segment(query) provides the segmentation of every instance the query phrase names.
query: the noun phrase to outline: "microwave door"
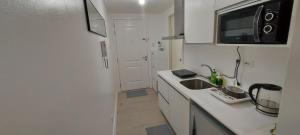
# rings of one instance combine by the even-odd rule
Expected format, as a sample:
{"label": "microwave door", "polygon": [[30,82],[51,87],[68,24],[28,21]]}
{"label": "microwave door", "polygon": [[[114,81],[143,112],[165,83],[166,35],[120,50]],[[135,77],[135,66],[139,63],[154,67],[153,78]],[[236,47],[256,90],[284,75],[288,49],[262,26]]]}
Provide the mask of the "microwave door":
{"label": "microwave door", "polygon": [[218,43],[225,44],[254,44],[260,42],[261,24],[261,14],[263,10],[263,6],[259,6],[255,6],[249,7],[225,13],[218,15]]}

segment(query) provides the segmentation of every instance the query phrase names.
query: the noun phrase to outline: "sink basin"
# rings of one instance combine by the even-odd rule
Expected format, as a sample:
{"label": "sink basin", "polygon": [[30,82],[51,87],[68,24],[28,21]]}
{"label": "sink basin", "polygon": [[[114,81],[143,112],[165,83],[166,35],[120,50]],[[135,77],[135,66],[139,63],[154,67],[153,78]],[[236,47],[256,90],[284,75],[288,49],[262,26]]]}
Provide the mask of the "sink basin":
{"label": "sink basin", "polygon": [[180,82],[182,85],[189,89],[194,90],[198,90],[210,88],[215,87],[209,83],[206,82],[199,79],[193,79],[191,80],[185,80]]}

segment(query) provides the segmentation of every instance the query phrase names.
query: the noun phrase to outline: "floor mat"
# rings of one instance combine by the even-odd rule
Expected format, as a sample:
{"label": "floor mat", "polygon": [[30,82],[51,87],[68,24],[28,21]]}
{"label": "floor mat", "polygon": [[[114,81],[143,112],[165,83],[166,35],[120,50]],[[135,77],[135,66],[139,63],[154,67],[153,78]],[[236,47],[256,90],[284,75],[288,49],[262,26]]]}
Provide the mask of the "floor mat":
{"label": "floor mat", "polygon": [[147,135],[175,135],[171,128],[168,124],[165,124],[157,126],[154,127],[146,128]]}
{"label": "floor mat", "polygon": [[136,97],[145,96],[149,94],[147,93],[146,89],[138,89],[136,90],[130,90],[126,92],[127,94],[127,98],[131,98]]}

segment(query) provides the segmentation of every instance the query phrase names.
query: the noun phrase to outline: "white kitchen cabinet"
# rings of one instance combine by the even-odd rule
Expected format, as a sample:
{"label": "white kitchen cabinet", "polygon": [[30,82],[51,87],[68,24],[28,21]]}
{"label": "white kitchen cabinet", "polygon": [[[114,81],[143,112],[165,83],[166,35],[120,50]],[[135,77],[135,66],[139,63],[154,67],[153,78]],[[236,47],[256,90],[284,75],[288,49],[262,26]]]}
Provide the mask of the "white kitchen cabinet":
{"label": "white kitchen cabinet", "polygon": [[244,1],[246,0],[216,0],[215,9],[218,10],[226,7],[229,6],[236,4],[240,2]]}
{"label": "white kitchen cabinet", "polygon": [[168,85],[163,79],[159,78],[158,79],[158,83],[157,81],[158,85],[158,91],[164,99],[168,102],[169,102],[169,91],[170,89]]}
{"label": "white kitchen cabinet", "polygon": [[[163,79],[159,78],[158,81],[158,90],[159,94],[158,95],[159,105],[160,109],[174,130],[176,134],[177,135],[188,135],[189,133],[189,117],[190,107],[189,100],[179,93],[171,86],[166,82]],[[164,93],[166,94],[161,94]]]}
{"label": "white kitchen cabinet", "polygon": [[214,41],[214,34],[215,14],[215,0],[185,0],[184,21],[184,26],[185,42],[188,43],[213,43]]}
{"label": "white kitchen cabinet", "polygon": [[177,135],[188,135],[189,133],[189,101],[186,99],[175,90],[171,90],[170,93],[170,121],[169,121],[171,125],[175,131]]}
{"label": "white kitchen cabinet", "polygon": [[170,119],[170,108],[168,100],[167,102],[166,100],[160,93],[158,94],[159,106],[161,111],[164,115],[166,118],[166,119]]}
{"label": "white kitchen cabinet", "polygon": [[159,106],[161,111],[164,115],[167,118],[165,119],[170,119],[170,114],[169,97],[170,89],[168,85],[163,79],[159,78],[158,79],[158,94]]}
{"label": "white kitchen cabinet", "polygon": [[197,105],[193,103],[192,102],[191,111],[191,124],[190,122],[192,128],[191,129],[191,134],[196,135],[234,135],[234,133],[233,133],[216,120],[209,114],[207,112]]}

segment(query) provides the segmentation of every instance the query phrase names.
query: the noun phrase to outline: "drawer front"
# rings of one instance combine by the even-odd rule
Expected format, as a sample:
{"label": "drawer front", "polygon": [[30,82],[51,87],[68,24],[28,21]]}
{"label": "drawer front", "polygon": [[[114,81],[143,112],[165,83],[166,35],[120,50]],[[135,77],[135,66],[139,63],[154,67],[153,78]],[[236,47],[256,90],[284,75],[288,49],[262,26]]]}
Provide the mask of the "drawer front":
{"label": "drawer front", "polygon": [[170,87],[163,79],[159,78],[158,79],[158,91],[161,95],[162,96],[163,96],[166,101],[169,102],[169,95]]}
{"label": "drawer front", "polygon": [[160,93],[159,92],[158,97],[160,110],[161,110],[163,114],[169,122],[170,119],[170,110],[169,103],[162,97]]}

